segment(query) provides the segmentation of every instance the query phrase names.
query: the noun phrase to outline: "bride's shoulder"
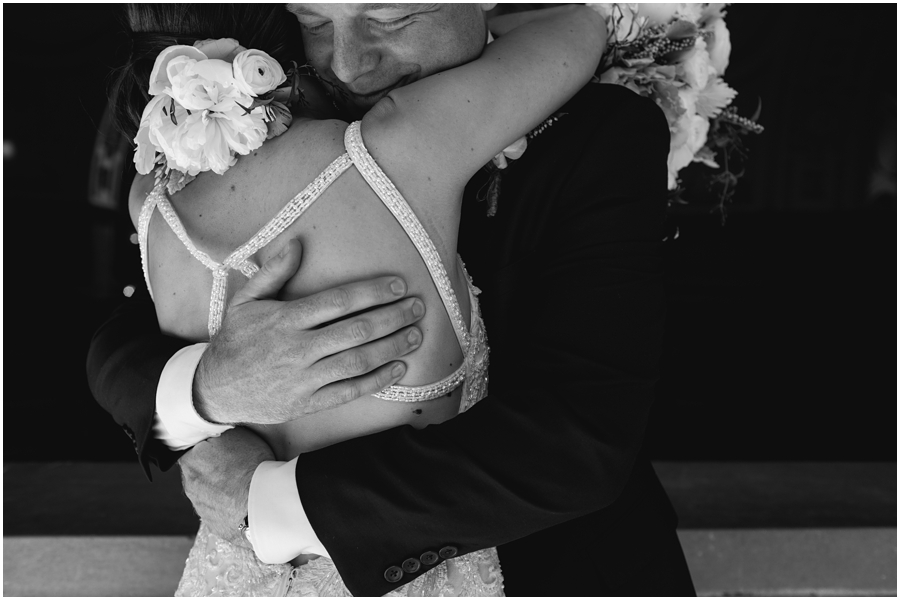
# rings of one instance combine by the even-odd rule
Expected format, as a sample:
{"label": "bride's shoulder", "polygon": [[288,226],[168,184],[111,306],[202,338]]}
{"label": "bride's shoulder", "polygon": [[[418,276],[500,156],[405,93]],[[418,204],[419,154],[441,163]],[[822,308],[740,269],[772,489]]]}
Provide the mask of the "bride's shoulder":
{"label": "bride's shoulder", "polygon": [[[190,220],[195,208],[212,215],[222,213],[211,209],[218,208],[233,216],[235,212],[224,209],[231,205],[253,206],[254,211],[280,210],[286,198],[290,198],[312,180],[336,158],[344,153],[343,137],[348,123],[337,120],[297,119],[288,130],[281,135],[269,140],[248,155],[238,157],[236,164],[220,176],[210,172],[202,173],[169,199],[176,208],[190,207],[191,211],[183,210],[182,219]],[[134,177],[129,195],[129,212],[136,227],[145,200],[155,186],[155,173]],[[210,224],[216,220],[208,217],[203,223]]]}
{"label": "bride's shoulder", "polygon": [[289,198],[318,176],[329,164],[345,152],[343,138],[347,125],[345,121],[301,119],[294,122],[288,130],[281,135],[268,141],[246,161],[239,159],[232,175],[239,185],[244,179],[258,189],[259,181],[264,181],[276,196]]}
{"label": "bride's shoulder", "polygon": [[146,175],[137,174],[133,180],[129,193],[128,203],[129,213],[134,224],[137,228],[137,222],[145,200],[153,189],[155,184],[155,175],[151,173]]}
{"label": "bride's shoulder", "polygon": [[290,127],[285,133],[280,136],[268,141],[262,148],[267,156],[275,157],[280,161],[289,161],[296,162],[305,158],[309,159],[319,155],[336,157],[343,152],[343,137],[348,124],[344,121],[332,119],[326,120],[303,119]]}

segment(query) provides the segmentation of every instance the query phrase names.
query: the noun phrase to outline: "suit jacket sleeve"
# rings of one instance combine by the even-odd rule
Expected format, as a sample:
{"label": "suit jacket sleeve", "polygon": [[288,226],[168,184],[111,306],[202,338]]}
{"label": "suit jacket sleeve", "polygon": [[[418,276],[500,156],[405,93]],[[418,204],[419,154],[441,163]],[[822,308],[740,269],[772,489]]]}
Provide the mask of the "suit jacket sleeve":
{"label": "suit jacket sleeve", "polygon": [[148,293],[141,288],[115,311],[109,319],[95,333],[92,339],[87,360],[88,383],[96,400],[125,431],[132,440],[141,465],[148,478],[152,480],[149,465],[152,461],[163,471],[169,469],[184,452],[173,452],[156,438],[152,430],[156,408],[156,391],[160,376],[169,358],[190,342],[163,335],[159,329],[156,314]]}
{"label": "suit jacket sleeve", "polygon": [[591,84],[564,107],[561,119],[530,142],[528,150],[504,177],[497,220],[509,232],[492,237],[490,229],[481,233],[495,266],[473,276],[479,287],[491,350],[490,395],[467,412],[443,424],[419,430],[407,426],[356,439],[298,457],[296,474],[298,491],[310,522],[354,595],[380,595],[407,581],[391,584],[384,580],[384,569],[425,552],[453,544],[461,554],[505,543],[611,505],[623,490],[641,446],[658,371],[665,309],[657,252],[665,218],[669,133],[663,113],[652,103],[621,87]]}

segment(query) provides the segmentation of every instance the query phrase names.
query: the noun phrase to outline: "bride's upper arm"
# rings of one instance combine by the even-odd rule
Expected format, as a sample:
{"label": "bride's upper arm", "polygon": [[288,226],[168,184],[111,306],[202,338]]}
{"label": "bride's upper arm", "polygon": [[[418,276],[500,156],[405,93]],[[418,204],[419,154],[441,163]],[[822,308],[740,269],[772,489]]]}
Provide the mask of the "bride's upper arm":
{"label": "bride's upper arm", "polygon": [[524,25],[486,47],[481,57],[469,63],[423,79],[390,92],[363,119],[364,137],[371,150],[385,147],[389,150],[380,157],[401,167],[411,161],[456,184],[463,182],[501,150],[535,127],[589,81],[601,56],[605,41],[605,27],[598,13],[586,7],[573,6],[570,10],[554,17]]}
{"label": "bride's upper arm", "polygon": [[152,191],[155,178],[151,175],[136,175],[133,181],[129,192],[128,205],[129,212],[133,225],[137,230],[139,217],[143,207],[143,204],[147,196]]}

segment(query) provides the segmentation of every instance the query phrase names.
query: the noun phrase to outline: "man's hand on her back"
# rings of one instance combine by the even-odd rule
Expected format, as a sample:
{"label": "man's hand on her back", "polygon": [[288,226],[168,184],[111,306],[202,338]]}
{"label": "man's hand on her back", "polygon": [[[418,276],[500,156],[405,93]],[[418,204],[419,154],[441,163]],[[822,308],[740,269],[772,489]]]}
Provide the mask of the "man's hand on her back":
{"label": "man's hand on her back", "polygon": [[384,277],[345,285],[292,301],[274,300],[281,287],[298,271],[302,253],[299,241],[291,240],[281,255],[268,261],[231,300],[220,330],[202,356],[194,378],[193,393],[195,407],[200,415],[212,422],[271,424],[285,422],[348,402],[364,395],[374,393],[398,381],[405,371],[405,364],[395,361],[421,344],[421,331],[412,325],[424,315],[424,304],[417,298],[404,298],[407,288],[400,277]]}

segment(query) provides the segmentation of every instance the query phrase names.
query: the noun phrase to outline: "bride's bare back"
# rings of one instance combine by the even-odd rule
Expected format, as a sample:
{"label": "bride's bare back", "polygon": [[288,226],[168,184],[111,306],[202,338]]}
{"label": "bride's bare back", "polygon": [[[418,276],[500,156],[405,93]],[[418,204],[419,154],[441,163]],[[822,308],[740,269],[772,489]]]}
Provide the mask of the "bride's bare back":
{"label": "bride's bare back", "polygon": [[[298,238],[303,244],[303,264],[298,274],[283,288],[284,299],[298,298],[352,281],[384,274],[400,274],[409,284],[409,293],[422,299],[429,310],[419,324],[425,336],[421,347],[406,357],[407,373],[398,384],[406,386],[432,383],[453,372],[462,362],[462,353],[449,318],[426,267],[407,234],[354,167],[342,174],[288,229],[251,259],[258,266],[276,255],[290,238]],[[223,176],[203,174],[170,200],[195,245],[219,262],[254,235],[290,199],[345,150],[343,140],[346,122],[300,120],[284,135],[269,142],[252,155],[245,157]],[[406,423],[419,427],[449,419],[458,412],[461,387],[448,396],[431,401],[410,403],[386,401],[369,396],[283,425],[251,426],[270,444],[279,459],[292,459],[296,454]],[[206,339],[212,275],[208,269],[194,259],[157,213],[148,226],[149,272],[161,329],[167,333],[194,340]],[[464,316],[471,310],[465,280],[457,268],[454,230],[448,244],[434,240]],[[132,212],[137,212],[153,179],[146,177],[136,180],[132,195]],[[429,201],[439,200],[441,205],[459,205],[459,198],[444,198],[451,190],[433,189]],[[246,278],[235,270],[229,275],[228,298],[244,284]],[[427,208],[410,202],[424,224],[433,219]]]}

